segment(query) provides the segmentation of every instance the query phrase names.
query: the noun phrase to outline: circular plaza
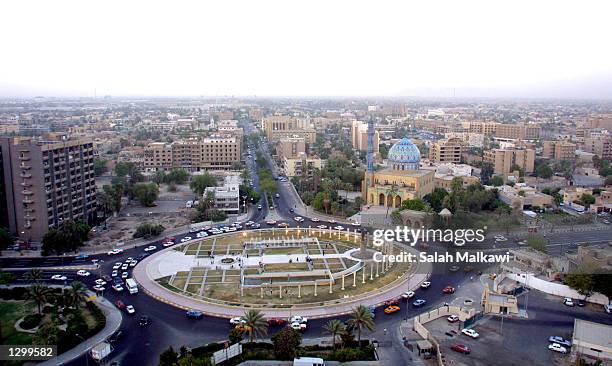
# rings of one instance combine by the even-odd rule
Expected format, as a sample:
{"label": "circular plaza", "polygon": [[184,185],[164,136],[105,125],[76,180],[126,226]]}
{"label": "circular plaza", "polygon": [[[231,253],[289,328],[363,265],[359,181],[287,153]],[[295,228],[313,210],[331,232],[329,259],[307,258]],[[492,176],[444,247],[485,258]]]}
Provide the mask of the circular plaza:
{"label": "circular plaza", "polygon": [[377,305],[417,286],[426,276],[417,272],[416,263],[396,263],[373,261],[374,253],[391,254],[410,249],[389,243],[380,247],[370,246],[366,237],[353,230],[344,231],[310,228],[270,228],[217,235],[194,240],[165,249],[143,260],[135,269],[134,276],[143,290],[160,300],[184,309],[196,309],[211,315],[228,316],[242,315],[245,309],[258,309],[270,316],[287,316],[296,311],[312,317],[337,315],[348,312],[358,304]]}

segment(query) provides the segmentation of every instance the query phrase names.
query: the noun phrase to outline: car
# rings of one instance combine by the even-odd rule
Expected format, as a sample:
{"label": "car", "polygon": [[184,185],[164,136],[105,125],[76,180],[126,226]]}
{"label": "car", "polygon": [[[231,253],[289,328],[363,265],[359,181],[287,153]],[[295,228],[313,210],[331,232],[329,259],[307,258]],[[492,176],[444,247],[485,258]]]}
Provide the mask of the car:
{"label": "car", "polygon": [[148,316],[141,316],[139,320],[138,326],[147,326],[151,324],[151,321]]}
{"label": "car", "polygon": [[124,333],[120,330],[118,330],[110,336],[107,340],[111,343],[117,342],[118,340],[122,338],[123,334]]}
{"label": "car", "polygon": [[334,227],[335,230],[339,230],[340,231],[344,230],[344,227],[340,225],[338,225]]}
{"label": "car", "polygon": [[162,243],[163,248],[164,247],[168,247],[171,246],[175,244],[173,241],[166,241]]}
{"label": "car", "polygon": [[257,208],[258,210],[262,210],[263,206],[262,208],[262,205],[258,205]]}
{"label": "car", "polygon": [[312,222],[316,222],[314,223],[321,221],[317,218],[310,218],[311,223]]}
{"label": "car", "polygon": [[234,317],[229,320],[229,321],[231,325],[234,325],[243,324],[247,322],[241,317]]}
{"label": "car", "polygon": [[550,336],[549,338],[549,342],[554,343],[556,343],[563,346],[571,347],[572,343],[571,341],[563,338],[564,337],[558,336]]}
{"label": "car", "polygon": [[121,278],[124,279],[128,278],[129,274],[128,272],[122,272]]}
{"label": "car", "polygon": [[575,305],[572,299],[570,298],[564,298],[563,303],[565,305],[571,307],[575,306]]}
{"label": "car", "polygon": [[189,319],[199,319],[203,318],[203,314],[201,311],[195,310],[190,310],[186,312],[186,317]]}
{"label": "car", "polygon": [[147,247],[143,250],[146,252],[153,251],[157,249],[157,247],[153,245]]}
{"label": "car", "polygon": [[291,329],[298,331],[305,331],[307,328],[307,324],[298,322],[293,322],[288,325]]}
{"label": "car", "polygon": [[132,260],[129,265],[129,267],[135,267],[137,265],[138,261],[136,260]]}
{"label": "car", "polygon": [[105,290],[105,287],[101,285],[96,285],[92,287],[95,291],[99,291],[100,292]]}
{"label": "car", "polygon": [[471,353],[471,349],[465,345],[461,344],[456,344],[451,346],[451,349],[457,352],[465,354],[469,354]]}
{"label": "car", "polygon": [[253,223],[255,224],[252,224],[251,228],[253,229],[257,229],[261,228],[261,224],[257,223]]}
{"label": "car", "polygon": [[73,258],[76,260],[81,260],[89,258],[89,255],[87,254],[80,254],[76,256]]}
{"label": "car", "polygon": [[447,319],[448,322],[453,323],[457,322],[461,319],[458,316],[453,314],[453,315],[448,316]]}
{"label": "car", "polygon": [[497,236],[496,235],[495,240],[499,242],[504,242],[508,240],[508,239],[503,236]]}
{"label": "car", "polygon": [[98,285],[102,286],[106,284],[107,282],[102,279],[96,279],[94,282]]}
{"label": "car", "polygon": [[328,223],[332,225],[337,223],[336,220],[332,220],[334,219],[328,221]]}
{"label": "car", "polygon": [[405,299],[409,299],[413,297],[416,294],[412,291],[407,291],[409,292],[405,292],[400,296]]}
{"label": "car", "polygon": [[268,320],[267,318],[267,324],[270,326],[279,325],[283,325],[287,322],[283,319],[279,318],[269,318]]}
{"label": "car", "polygon": [[252,221],[248,221],[244,223],[244,226],[249,227],[255,222]]}
{"label": "car", "polygon": [[117,248],[113,249],[108,252],[107,251],[107,255],[111,256],[113,255],[117,255],[123,252],[123,249],[122,249]]}
{"label": "car", "polygon": [[307,318],[300,315],[293,315],[289,320],[290,323],[296,322],[303,323],[307,323],[308,321],[308,319]]}
{"label": "car", "polygon": [[53,275],[51,276],[51,280],[64,281],[65,281],[67,280],[67,276],[58,274],[57,275]]}
{"label": "car", "polygon": [[127,270],[129,266],[129,263],[126,263],[121,266],[121,270]]}
{"label": "car", "polygon": [[192,240],[192,237],[188,236],[185,237],[180,240],[181,242],[182,243]]}
{"label": "car", "polygon": [[612,313],[612,306],[611,304],[607,304],[602,307],[604,307],[604,311],[609,314]]}
{"label": "car", "polygon": [[287,228],[289,225],[286,223],[282,222],[277,224],[278,227]]}
{"label": "car", "polygon": [[126,308],[126,305],[120,300],[116,300],[114,304],[115,304],[115,305],[118,309],[122,310]]}
{"label": "car", "polygon": [[351,226],[355,226],[356,227],[362,225],[358,222],[355,221],[350,223]]}
{"label": "car", "polygon": [[527,242],[524,240],[520,241],[519,240],[517,244],[520,246],[524,246],[527,245]]}
{"label": "car", "polygon": [[578,307],[582,307],[586,306],[586,301],[582,299],[578,299],[580,300],[577,300],[576,304]]}
{"label": "car", "polygon": [[128,314],[133,314],[135,313],[135,309],[133,305],[127,305],[125,309]]}
{"label": "car", "polygon": [[270,220],[266,221],[266,224],[269,225],[276,225],[277,223],[277,221],[275,220]]}
{"label": "car", "polygon": [[119,275],[117,270],[113,270],[111,274],[112,277],[117,277]]}
{"label": "car", "polygon": [[302,217],[298,216],[297,216],[293,218],[295,219],[294,220],[297,222],[303,222],[304,220]]}
{"label": "car", "polygon": [[276,193],[275,196],[276,198],[280,198],[280,194],[278,193]]}
{"label": "car", "polygon": [[401,309],[400,307],[396,305],[391,305],[393,306],[389,306],[384,309],[384,313],[387,314],[391,314],[397,312]]}
{"label": "car", "polygon": [[397,305],[399,305],[400,301],[399,299],[390,299],[384,302],[386,303],[384,305],[387,307]]}
{"label": "car", "polygon": [[318,225],[317,228],[322,229],[327,229],[327,226],[322,224],[320,225]]}
{"label": "car", "polygon": [[117,291],[115,292],[120,292],[124,290],[122,286],[123,285],[117,284],[116,284],[112,286],[113,290]]}
{"label": "car", "polygon": [[556,343],[553,343],[548,346],[548,349],[553,351],[565,354],[567,353],[567,348],[561,345]]}
{"label": "car", "polygon": [[474,339],[479,338],[479,334],[474,330],[470,328],[465,328],[461,330],[461,333]]}
{"label": "car", "polygon": [[103,275],[102,278],[105,281],[109,282],[113,279],[111,277],[107,275]]}
{"label": "car", "polygon": [[415,307],[419,307],[423,306],[426,302],[426,300],[422,299],[418,299],[416,300],[411,304]]}
{"label": "car", "polygon": [[121,262],[117,262],[119,263],[115,263],[112,268],[113,270],[117,270],[121,268],[122,264]]}
{"label": "car", "polygon": [[289,209],[290,213],[294,213],[296,211],[292,208]]}
{"label": "car", "polygon": [[444,288],[443,288],[442,292],[445,294],[451,294],[455,292],[455,288],[453,286],[449,285]]}
{"label": "car", "polygon": [[426,289],[430,287],[431,286],[431,282],[427,281],[425,281],[421,283],[420,286],[422,289]]}

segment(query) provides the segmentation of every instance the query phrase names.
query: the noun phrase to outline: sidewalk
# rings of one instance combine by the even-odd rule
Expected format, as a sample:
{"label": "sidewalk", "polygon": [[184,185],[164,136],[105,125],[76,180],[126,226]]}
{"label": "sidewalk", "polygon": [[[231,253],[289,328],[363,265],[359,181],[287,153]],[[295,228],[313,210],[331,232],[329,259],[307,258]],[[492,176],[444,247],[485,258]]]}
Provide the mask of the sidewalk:
{"label": "sidewalk", "polygon": [[[64,364],[84,354],[97,344],[104,341],[120,328],[122,320],[122,314],[116,307],[103,297],[98,297],[93,301],[102,311],[106,317],[106,323],[104,328],[97,334],[81,343],[77,346],[68,351],[63,353],[52,359],[38,364],[38,365],[51,366]],[[93,293],[88,292],[91,296]]]}

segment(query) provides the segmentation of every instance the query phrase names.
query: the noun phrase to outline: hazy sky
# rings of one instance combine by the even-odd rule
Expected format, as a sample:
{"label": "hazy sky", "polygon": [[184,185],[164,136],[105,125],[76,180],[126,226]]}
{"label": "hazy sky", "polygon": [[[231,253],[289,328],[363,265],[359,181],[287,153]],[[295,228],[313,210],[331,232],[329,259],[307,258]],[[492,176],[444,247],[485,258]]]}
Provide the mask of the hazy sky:
{"label": "hazy sky", "polygon": [[1,22],[0,95],[94,95],[136,95],[367,95],[449,94],[454,87],[458,95],[474,93],[484,96],[507,93],[528,96],[562,95],[612,98],[612,20],[612,1],[472,1],[468,0],[426,1],[257,0],[241,1],[89,1],[52,1],[2,0],[0,4]]}

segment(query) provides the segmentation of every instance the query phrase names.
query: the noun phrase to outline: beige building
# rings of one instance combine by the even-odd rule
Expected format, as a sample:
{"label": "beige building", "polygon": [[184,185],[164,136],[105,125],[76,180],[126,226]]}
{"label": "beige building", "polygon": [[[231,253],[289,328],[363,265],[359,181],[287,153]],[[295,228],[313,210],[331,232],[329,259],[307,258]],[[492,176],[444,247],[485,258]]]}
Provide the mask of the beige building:
{"label": "beige building", "polygon": [[3,209],[8,222],[2,224],[21,239],[39,242],[50,227],[59,226],[64,220],[81,220],[91,223],[95,220],[97,203],[95,182],[93,169],[94,149],[92,139],[73,140],[61,138],[53,138],[49,140],[38,140],[31,138],[19,137],[9,138],[5,137],[0,139],[0,155],[2,162],[2,178],[5,184],[2,200],[4,202]]}
{"label": "beige building", "polygon": [[430,161],[437,164],[448,163],[458,164],[461,163],[462,154],[467,150],[467,146],[464,141],[458,138],[451,138],[447,139],[441,140],[435,142],[430,146],[429,153],[429,157]]}
{"label": "beige building", "polygon": [[574,270],[578,268],[583,267],[594,269],[601,269],[609,271],[612,270],[612,245],[608,244],[602,244],[598,245],[591,245],[587,246],[579,245],[575,251],[571,251],[565,254],[570,263],[570,270]]}
{"label": "beige building", "polygon": [[[368,124],[360,121],[354,120],[351,125],[351,139],[353,148],[360,151],[367,151],[368,147],[368,136],[367,132],[368,128]],[[373,139],[373,149],[375,154],[379,153],[380,136],[378,131],[375,131]]]}
{"label": "beige building", "polygon": [[514,165],[515,165],[524,170],[525,173],[531,173],[534,171],[535,151],[531,149],[492,149],[484,152],[484,162],[491,163],[494,168],[494,173],[499,174],[506,174],[511,172]]}
{"label": "beige building", "polygon": [[302,154],[295,158],[283,158],[283,169],[287,177],[301,176],[306,175],[304,176],[311,177],[315,169],[321,169],[323,165],[323,161],[319,158],[310,158],[305,155],[306,154]]}
{"label": "beige building", "polygon": [[213,136],[202,139],[193,139],[177,141],[170,144],[160,143],[152,143],[148,145],[144,152],[144,165],[146,170],[166,170],[174,168],[182,168],[188,171],[192,172],[214,170],[231,170],[232,164],[240,162],[240,141],[235,137]]}
{"label": "beige building", "polygon": [[522,210],[527,207],[547,207],[553,204],[553,197],[539,192],[534,188],[520,183],[513,186],[503,185],[505,186],[498,187],[498,195],[500,200],[510,206],[510,207]]}
{"label": "beige building", "polygon": [[586,358],[590,360],[598,360],[607,361],[612,360],[612,326],[580,319],[575,319],[572,340],[571,354],[573,358]]}
{"label": "beige building", "polygon": [[306,154],[306,144],[304,138],[294,137],[289,137],[287,138],[281,138],[278,143],[276,147],[276,152],[279,159],[290,158],[296,158],[302,154]]}
{"label": "beige building", "polygon": [[595,138],[591,137],[584,139],[584,147],[583,147],[586,152],[592,153],[605,160],[612,160],[612,137],[599,137]]}
{"label": "beige building", "polygon": [[576,156],[576,151],[577,147],[574,143],[567,141],[545,141],[543,144],[543,157],[547,159],[553,159],[559,161],[571,161],[575,160]]}
{"label": "beige building", "polygon": [[480,133],[494,136],[498,138],[510,139],[531,140],[538,139],[542,128],[534,124],[505,124],[494,122],[469,122],[464,124],[464,127],[468,129],[468,132],[475,133]]}
{"label": "beige building", "polygon": [[316,139],[316,131],[306,124],[307,120],[294,118],[289,116],[276,116],[270,116],[262,119],[262,128],[266,135],[269,141],[277,141],[281,138],[288,137],[301,137],[305,139],[307,143],[314,143]]}

